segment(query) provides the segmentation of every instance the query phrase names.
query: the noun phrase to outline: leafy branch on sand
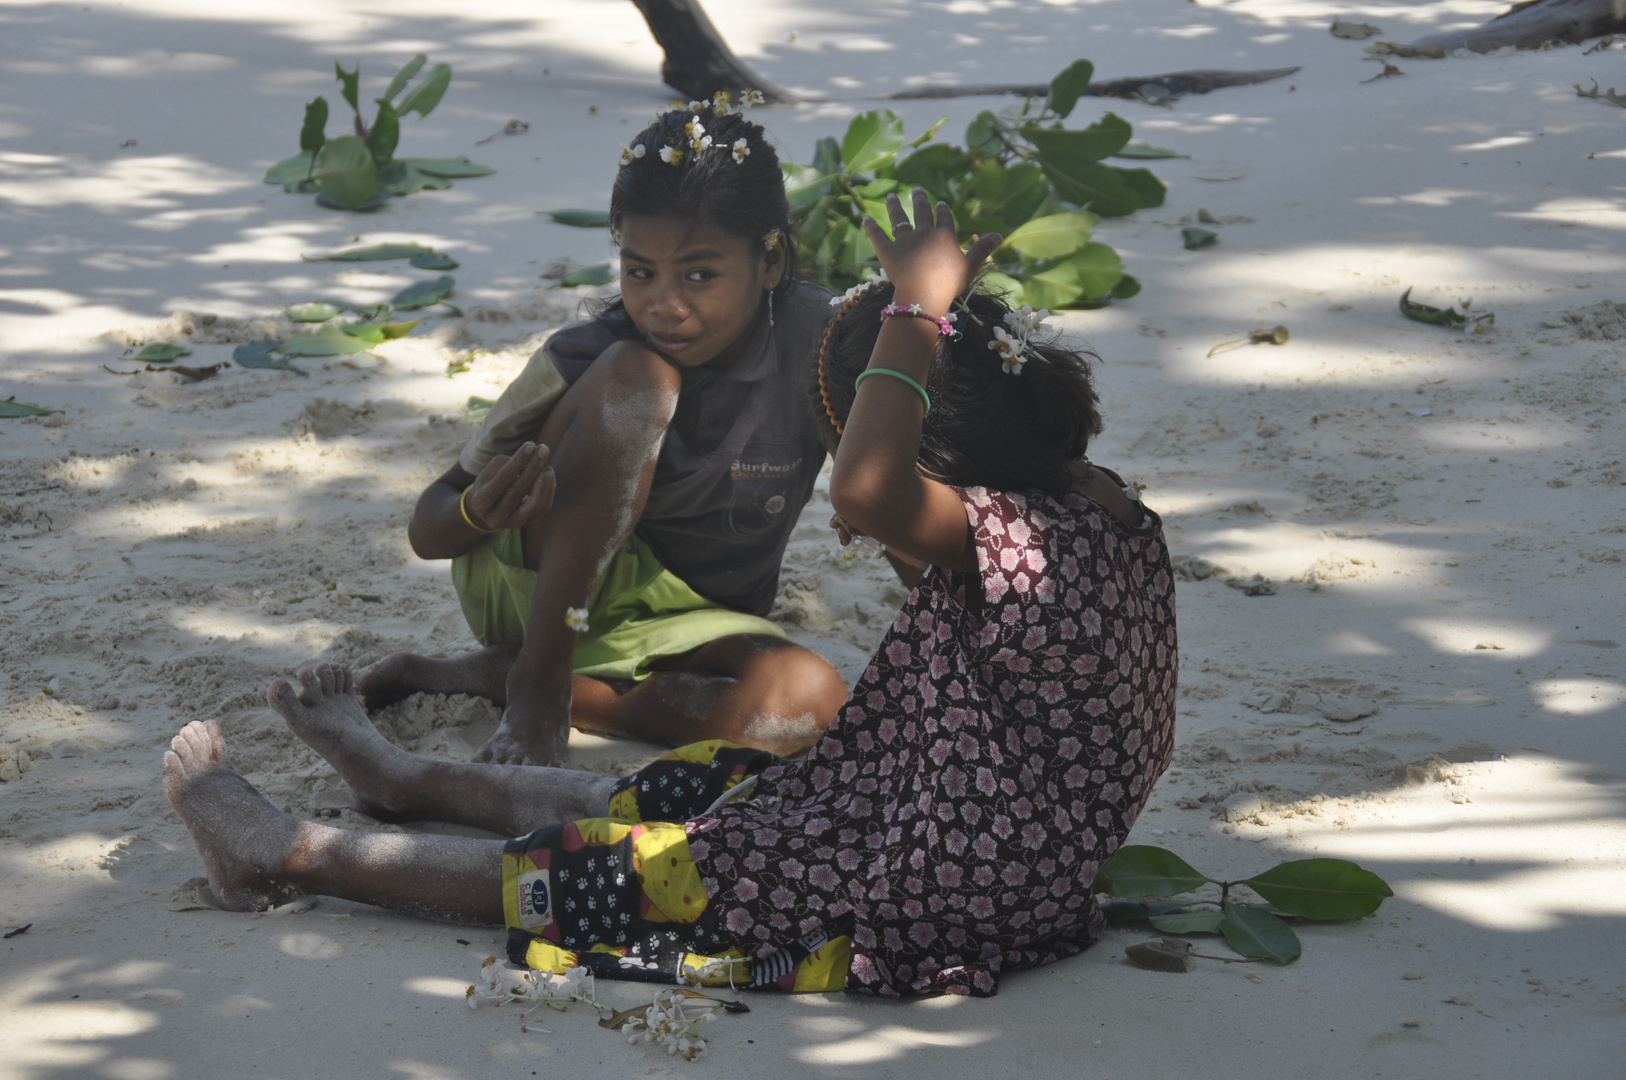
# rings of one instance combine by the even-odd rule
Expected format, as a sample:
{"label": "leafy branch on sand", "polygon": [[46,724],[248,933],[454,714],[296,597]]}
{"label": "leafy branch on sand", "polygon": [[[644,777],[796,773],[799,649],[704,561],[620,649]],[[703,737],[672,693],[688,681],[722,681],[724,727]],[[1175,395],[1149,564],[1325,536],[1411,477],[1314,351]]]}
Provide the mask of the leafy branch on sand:
{"label": "leafy branch on sand", "polygon": [[307,105],[300,134],[300,153],[278,163],[266,172],[265,183],[281,184],[287,192],[316,191],[320,205],[351,210],[372,210],[382,205],[388,197],[450,187],[453,179],[491,175],[495,170],[462,157],[447,159],[395,158],[402,119],[415,111],[422,120],[439,104],[451,81],[450,65],[435,63],[416,85],[412,85],[427,64],[427,55],[419,53],[395,74],[382,97],[374,99],[378,107],[371,126],[363,122],[359,104],[360,65],[348,73],[335,61],[335,76],[341,85],[341,95],[353,110],[353,132],[329,139],[326,134],[330,105],[321,95]]}
{"label": "leafy branch on sand", "polygon": [[[1092,891],[1120,901],[1103,905],[1109,921],[1118,923],[1146,921],[1166,934],[1219,934],[1242,959],[1197,955],[1188,941],[1168,937],[1130,947],[1125,954],[1132,964],[1153,970],[1185,972],[1188,955],[1234,962],[1268,960],[1285,965],[1300,956],[1302,945],[1285,918],[1315,921],[1347,921],[1371,915],[1393,892],[1382,879],[1347,859],[1315,858],[1287,861],[1248,879],[1222,880],[1205,876],[1169,850],[1149,845],[1128,845],[1120,849],[1097,874]],[[1232,893],[1245,887],[1265,903],[1236,900]],[[1209,886],[1219,886],[1219,896],[1185,896]]]}

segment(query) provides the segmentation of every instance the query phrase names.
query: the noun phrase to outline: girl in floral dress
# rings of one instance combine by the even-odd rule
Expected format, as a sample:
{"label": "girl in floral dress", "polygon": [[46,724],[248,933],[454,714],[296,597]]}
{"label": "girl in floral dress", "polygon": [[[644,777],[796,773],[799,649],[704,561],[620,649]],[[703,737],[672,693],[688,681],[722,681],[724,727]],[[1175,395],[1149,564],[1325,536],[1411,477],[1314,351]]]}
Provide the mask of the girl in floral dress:
{"label": "girl in floral dress", "polygon": [[231,772],[217,728],[188,727],[168,759],[170,795],[194,834],[219,897],[246,908],[298,892],[333,894],[446,918],[507,924],[511,960],[544,970],[581,965],[610,976],[900,994],[934,991],[992,995],[1000,973],[1074,954],[1098,937],[1104,921],[1090,888],[1097,871],[1123,841],[1172,753],[1176,682],[1174,590],[1161,523],[1116,476],[1087,462],[1086,443],[1101,427],[1085,358],[1036,339],[1043,313],[1014,312],[971,280],[1001,238],[988,235],[961,253],[949,208],[914,192],[913,226],[895,195],[888,198],[893,237],[865,222],[889,279],[848,293],[820,347],[814,393],[835,458],[830,491],[842,533],[876,538],[914,589],[829,731],[801,761],[714,741],[681,748],[621,782],[560,769],[430,762],[390,746],[365,719],[344,669],[325,667],[272,685],[271,701],[298,734],[335,764],[366,808],[403,819],[433,817],[517,832],[540,819],[557,822],[505,844],[458,837],[369,837],[290,819],[264,803],[260,834],[285,836],[282,848],[249,854],[217,821],[244,817],[257,794]]}

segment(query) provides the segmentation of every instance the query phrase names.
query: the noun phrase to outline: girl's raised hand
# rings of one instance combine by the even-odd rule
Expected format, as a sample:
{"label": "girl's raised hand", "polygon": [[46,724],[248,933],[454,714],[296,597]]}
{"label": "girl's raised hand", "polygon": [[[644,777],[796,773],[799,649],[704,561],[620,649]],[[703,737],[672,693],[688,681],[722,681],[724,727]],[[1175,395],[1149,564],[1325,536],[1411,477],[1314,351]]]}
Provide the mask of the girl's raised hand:
{"label": "girl's raised hand", "polygon": [[960,249],[951,210],[944,201],[932,206],[928,192],[918,187],[913,190],[913,225],[896,193],[887,194],[886,203],[894,237],[890,240],[877,222],[867,216],[863,225],[895,290],[895,302],[920,305],[923,312],[933,316],[947,315],[953,302],[964,294],[981,265],[1004,241],[998,233],[982,234],[964,254]]}

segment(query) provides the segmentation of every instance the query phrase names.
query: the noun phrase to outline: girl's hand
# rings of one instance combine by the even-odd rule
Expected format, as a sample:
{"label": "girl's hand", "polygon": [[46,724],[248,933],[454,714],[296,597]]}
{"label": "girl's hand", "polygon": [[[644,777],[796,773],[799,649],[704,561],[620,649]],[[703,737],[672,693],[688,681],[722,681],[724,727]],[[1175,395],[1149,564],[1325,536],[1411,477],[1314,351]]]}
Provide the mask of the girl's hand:
{"label": "girl's hand", "polygon": [[945,202],[938,202],[934,208],[926,191],[918,187],[913,190],[914,225],[910,221],[896,192],[887,194],[886,201],[894,238],[890,240],[875,220],[866,216],[863,225],[895,290],[895,303],[918,304],[926,315],[946,316],[952,303],[964,294],[983,263],[1004,241],[999,233],[981,235],[968,251],[961,253],[951,210]]}
{"label": "girl's hand", "polygon": [[533,522],[550,508],[555,494],[555,474],[549,465],[550,451],[548,447],[527,441],[512,456],[500,455],[492,459],[470,485],[465,506],[475,522],[490,530],[519,529]]}

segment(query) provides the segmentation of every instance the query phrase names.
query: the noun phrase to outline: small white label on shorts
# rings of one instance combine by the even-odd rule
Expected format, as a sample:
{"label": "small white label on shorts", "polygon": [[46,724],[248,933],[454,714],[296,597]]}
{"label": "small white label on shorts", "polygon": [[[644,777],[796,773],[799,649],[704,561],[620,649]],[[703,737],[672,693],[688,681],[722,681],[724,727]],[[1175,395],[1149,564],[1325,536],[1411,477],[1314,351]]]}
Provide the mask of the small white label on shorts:
{"label": "small white label on shorts", "polygon": [[551,884],[549,870],[537,869],[519,875],[516,881],[520,929],[530,930],[544,927],[554,922],[551,912]]}

